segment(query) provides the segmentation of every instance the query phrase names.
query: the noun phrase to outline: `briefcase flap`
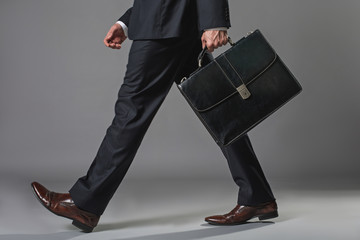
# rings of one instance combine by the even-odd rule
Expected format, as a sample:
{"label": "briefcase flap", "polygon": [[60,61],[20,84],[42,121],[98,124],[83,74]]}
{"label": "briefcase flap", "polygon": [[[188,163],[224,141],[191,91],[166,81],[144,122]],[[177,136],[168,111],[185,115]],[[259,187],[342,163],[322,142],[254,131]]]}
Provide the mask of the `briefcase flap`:
{"label": "briefcase flap", "polygon": [[178,86],[183,93],[190,101],[196,111],[203,112],[209,110],[229,98],[235,94],[239,94],[238,90],[240,86],[249,86],[254,81],[274,63],[277,57],[276,53],[267,42],[260,32],[257,30],[248,36],[241,39],[232,47],[220,55],[208,64],[192,74]]}

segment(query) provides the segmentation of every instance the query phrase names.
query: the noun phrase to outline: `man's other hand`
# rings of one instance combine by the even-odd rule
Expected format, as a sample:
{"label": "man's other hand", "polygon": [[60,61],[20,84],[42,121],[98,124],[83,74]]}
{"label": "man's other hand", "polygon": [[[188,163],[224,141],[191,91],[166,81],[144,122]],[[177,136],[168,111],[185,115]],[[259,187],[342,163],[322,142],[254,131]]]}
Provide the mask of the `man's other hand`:
{"label": "man's other hand", "polygon": [[122,42],[124,42],[125,41],[127,37],[126,37],[124,32],[120,24],[115,23],[110,29],[104,39],[104,44],[108,47],[114,49],[120,49],[121,47]]}
{"label": "man's other hand", "polygon": [[213,52],[214,50],[215,49],[226,44],[227,44],[228,40],[227,31],[225,30],[205,30],[202,35],[201,39],[202,43],[202,48],[204,48],[206,46],[209,52]]}

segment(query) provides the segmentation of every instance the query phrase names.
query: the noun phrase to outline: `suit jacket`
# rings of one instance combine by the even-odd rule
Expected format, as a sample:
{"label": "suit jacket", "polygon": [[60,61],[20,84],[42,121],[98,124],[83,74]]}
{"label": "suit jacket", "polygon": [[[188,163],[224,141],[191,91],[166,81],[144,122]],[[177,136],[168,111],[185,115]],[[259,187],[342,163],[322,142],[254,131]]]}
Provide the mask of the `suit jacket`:
{"label": "suit jacket", "polygon": [[202,30],[220,27],[230,27],[228,0],[134,0],[133,7],[126,11],[127,12],[118,19],[128,25],[128,37],[133,40],[154,39],[160,39],[187,36],[197,34]]}

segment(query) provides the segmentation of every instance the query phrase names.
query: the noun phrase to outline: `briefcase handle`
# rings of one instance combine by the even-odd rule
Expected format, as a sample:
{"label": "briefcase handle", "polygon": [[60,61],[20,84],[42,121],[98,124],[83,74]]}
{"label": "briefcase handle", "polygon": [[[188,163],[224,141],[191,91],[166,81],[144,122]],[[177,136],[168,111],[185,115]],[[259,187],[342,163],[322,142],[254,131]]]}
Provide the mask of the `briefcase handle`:
{"label": "briefcase handle", "polygon": [[[206,46],[205,45],[205,49],[204,47],[198,56],[198,65],[200,69],[202,66],[202,62],[203,58],[205,55],[207,51],[208,50]],[[228,35],[228,41],[231,46],[234,46],[235,45],[230,37]]]}

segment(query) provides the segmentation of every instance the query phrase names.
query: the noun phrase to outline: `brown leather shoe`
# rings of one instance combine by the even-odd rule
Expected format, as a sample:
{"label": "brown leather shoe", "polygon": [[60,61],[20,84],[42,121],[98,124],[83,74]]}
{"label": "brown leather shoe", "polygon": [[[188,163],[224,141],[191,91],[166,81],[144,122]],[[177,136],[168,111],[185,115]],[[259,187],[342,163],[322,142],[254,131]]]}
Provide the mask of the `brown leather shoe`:
{"label": "brown leather shoe", "polygon": [[257,217],[261,220],[264,220],[278,217],[277,205],[275,201],[253,206],[243,206],[237,205],[233,210],[226,214],[222,215],[218,215],[206,217],[205,220],[207,223],[215,225],[233,225],[242,224],[251,219]]}
{"label": "brown leather shoe", "polygon": [[37,198],[42,204],[45,207],[50,211],[55,214],[73,220],[72,224],[85,232],[92,232],[93,228],[96,227],[99,220],[99,216],[82,210],[77,207],[74,203],[69,193],[58,193],[50,191],[40,184],[34,181],[31,185],[34,192]]}

